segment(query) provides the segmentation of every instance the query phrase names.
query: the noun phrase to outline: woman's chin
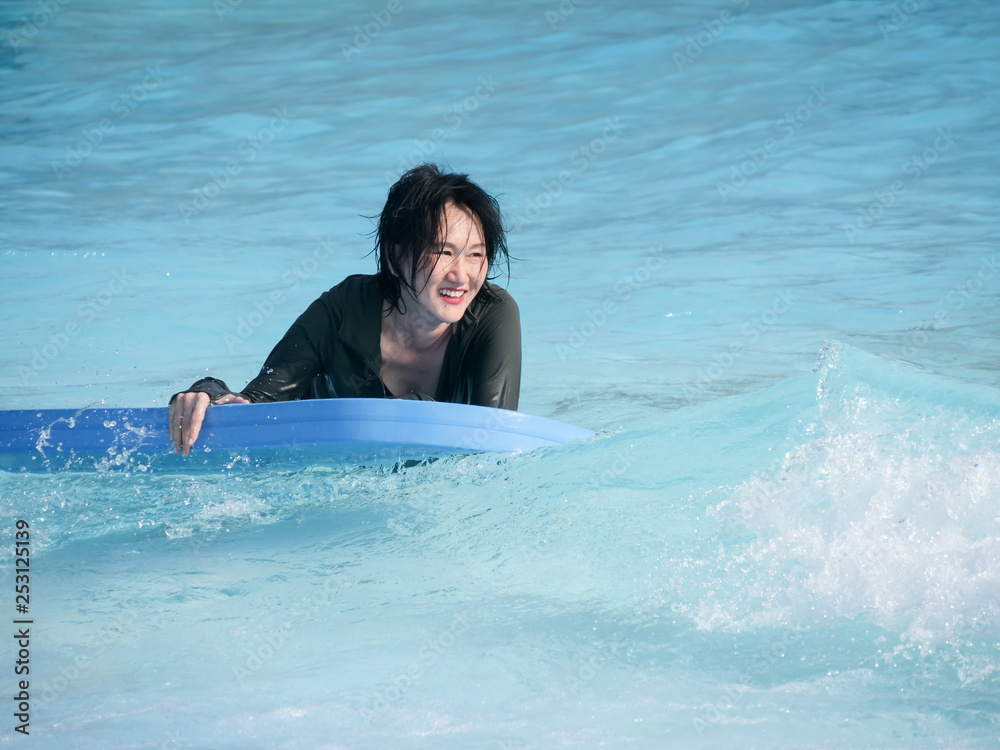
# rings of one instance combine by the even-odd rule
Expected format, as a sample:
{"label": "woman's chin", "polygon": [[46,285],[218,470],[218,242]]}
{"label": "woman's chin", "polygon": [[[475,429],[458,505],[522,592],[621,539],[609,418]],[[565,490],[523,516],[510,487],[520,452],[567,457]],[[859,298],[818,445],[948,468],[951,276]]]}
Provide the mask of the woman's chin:
{"label": "woman's chin", "polygon": [[469,305],[470,300],[467,296],[457,303],[453,303],[440,299],[433,300],[426,308],[434,318],[447,323],[455,323],[462,319]]}
{"label": "woman's chin", "polygon": [[462,319],[467,308],[466,304],[461,306],[449,307],[440,311],[437,317],[444,322],[451,324],[456,323]]}

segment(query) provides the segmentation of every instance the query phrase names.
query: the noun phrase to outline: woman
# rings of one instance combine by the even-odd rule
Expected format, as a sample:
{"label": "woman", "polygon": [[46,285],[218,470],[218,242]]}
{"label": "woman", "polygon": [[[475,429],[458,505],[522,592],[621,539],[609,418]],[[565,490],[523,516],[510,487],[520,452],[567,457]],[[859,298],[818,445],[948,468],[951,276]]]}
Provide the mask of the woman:
{"label": "woman", "polygon": [[350,276],[312,303],[271,352],[257,377],[236,395],[220,379],[204,378],[170,400],[169,424],[175,451],[187,456],[197,439],[208,405],[335,397],[410,398],[470,404],[517,410],[521,362],[519,308],[509,294],[489,282],[490,271],[500,261],[510,264],[498,203],[464,175],[442,173],[432,165],[423,165],[405,173],[389,192],[377,230],[378,274]]}

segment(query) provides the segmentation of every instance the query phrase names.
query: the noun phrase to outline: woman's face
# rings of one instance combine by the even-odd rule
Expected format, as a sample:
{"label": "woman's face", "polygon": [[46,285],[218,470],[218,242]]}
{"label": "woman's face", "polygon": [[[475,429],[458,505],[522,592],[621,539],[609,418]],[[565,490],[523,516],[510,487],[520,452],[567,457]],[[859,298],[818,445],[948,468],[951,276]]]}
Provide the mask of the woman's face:
{"label": "woman's face", "polygon": [[423,313],[429,316],[432,322],[454,323],[460,320],[485,281],[488,271],[484,236],[478,220],[470,213],[449,203],[445,209],[440,241],[437,246],[429,250],[419,271],[414,286],[418,290],[417,301]]}

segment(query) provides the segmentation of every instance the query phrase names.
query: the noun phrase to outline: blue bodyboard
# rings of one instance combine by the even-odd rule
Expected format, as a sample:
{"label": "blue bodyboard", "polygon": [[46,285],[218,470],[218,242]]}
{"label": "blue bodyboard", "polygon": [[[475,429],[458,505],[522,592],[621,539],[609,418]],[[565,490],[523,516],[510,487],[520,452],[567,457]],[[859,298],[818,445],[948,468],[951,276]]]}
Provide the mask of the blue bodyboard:
{"label": "blue bodyboard", "polygon": [[228,404],[209,408],[196,445],[187,459],[171,453],[167,408],[87,408],[79,410],[0,410],[0,468],[15,472],[88,471],[196,471],[200,469],[353,464],[387,464],[460,453],[528,451],[594,435],[590,430],[548,418],[499,409],[447,403],[386,399],[328,399],[259,404]]}

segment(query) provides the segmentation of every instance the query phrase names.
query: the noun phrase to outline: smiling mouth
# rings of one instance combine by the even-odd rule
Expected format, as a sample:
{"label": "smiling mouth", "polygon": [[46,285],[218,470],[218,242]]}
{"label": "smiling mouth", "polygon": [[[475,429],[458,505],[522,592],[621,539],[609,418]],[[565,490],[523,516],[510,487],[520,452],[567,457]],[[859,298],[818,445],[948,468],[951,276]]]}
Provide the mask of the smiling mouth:
{"label": "smiling mouth", "polygon": [[465,290],[441,289],[438,294],[448,300],[453,300],[457,301],[462,299],[466,293]]}

